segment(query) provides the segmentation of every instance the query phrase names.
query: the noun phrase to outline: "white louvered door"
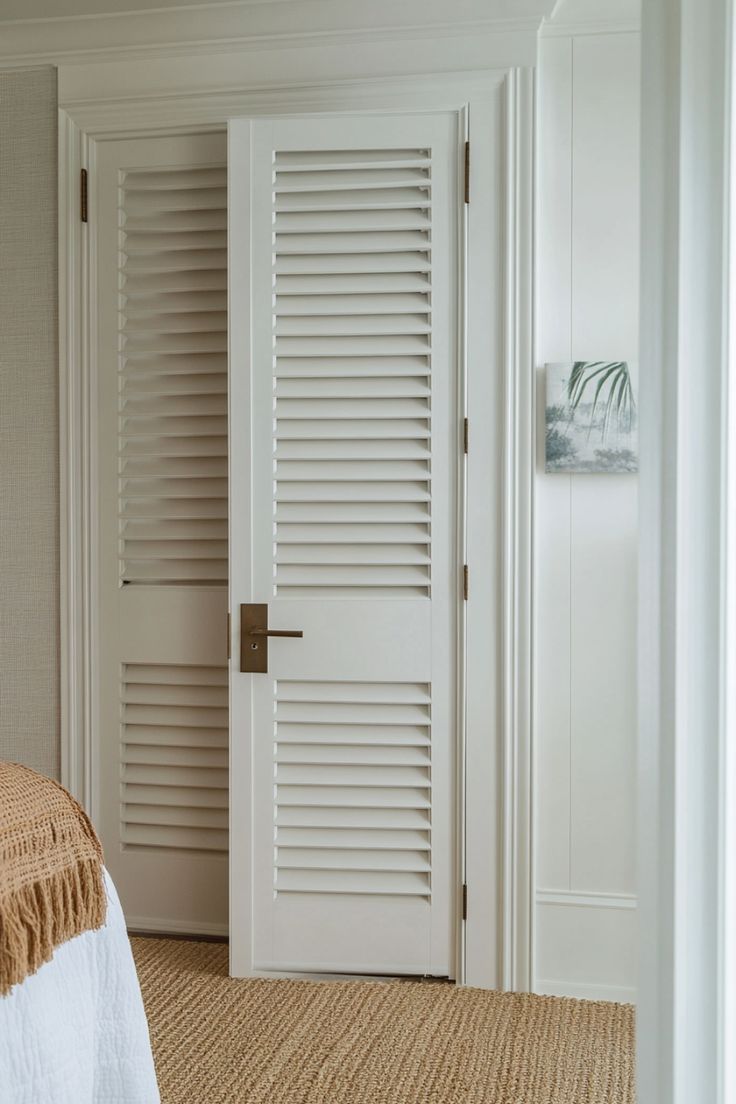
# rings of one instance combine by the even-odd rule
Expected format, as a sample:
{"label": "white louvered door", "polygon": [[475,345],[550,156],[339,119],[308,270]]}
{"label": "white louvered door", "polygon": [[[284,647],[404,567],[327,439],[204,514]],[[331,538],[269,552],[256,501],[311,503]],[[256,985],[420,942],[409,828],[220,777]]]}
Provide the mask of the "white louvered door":
{"label": "white louvered door", "polygon": [[96,557],[100,602],[97,628],[99,737],[93,750],[97,801],[93,812],[130,926],[160,930],[212,933],[227,932],[228,768],[228,679],[226,645],[228,549],[227,447],[227,177],[224,134],[102,142],[91,175],[90,207],[96,234],[95,264],[98,310],[94,400],[98,481]]}
{"label": "white louvered door", "polygon": [[268,603],[271,628],[303,631],[303,639],[270,639],[268,674],[239,674],[237,646],[232,667],[232,774],[231,949],[234,974],[276,970],[452,975],[454,967],[457,618],[460,595],[456,489],[460,454],[458,269],[460,132],[454,113],[310,117],[232,122],[229,147],[231,363],[231,603],[236,641],[240,603]]}

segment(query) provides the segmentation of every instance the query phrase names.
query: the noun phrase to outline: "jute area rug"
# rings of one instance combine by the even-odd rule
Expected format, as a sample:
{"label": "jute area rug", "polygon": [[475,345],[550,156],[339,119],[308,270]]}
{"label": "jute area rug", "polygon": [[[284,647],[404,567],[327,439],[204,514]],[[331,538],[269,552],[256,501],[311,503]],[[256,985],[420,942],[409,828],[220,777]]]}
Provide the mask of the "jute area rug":
{"label": "jute area rug", "polygon": [[459,988],[449,984],[414,982],[323,982],[227,978],[227,948],[219,944],[143,938],[132,939],[148,1016],[163,1104],[633,1104],[634,1017],[631,1006]]}

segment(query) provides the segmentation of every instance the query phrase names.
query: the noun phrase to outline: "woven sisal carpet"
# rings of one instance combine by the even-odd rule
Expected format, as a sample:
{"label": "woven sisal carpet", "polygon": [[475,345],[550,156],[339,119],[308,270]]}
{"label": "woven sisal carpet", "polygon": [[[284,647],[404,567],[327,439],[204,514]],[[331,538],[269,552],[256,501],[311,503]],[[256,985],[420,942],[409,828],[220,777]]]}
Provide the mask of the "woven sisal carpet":
{"label": "woven sisal carpet", "polygon": [[219,944],[136,938],[132,940],[148,1015],[163,1104],[633,1104],[633,1010],[629,1006],[455,988],[451,985],[407,982],[325,982],[227,979],[227,949]]}

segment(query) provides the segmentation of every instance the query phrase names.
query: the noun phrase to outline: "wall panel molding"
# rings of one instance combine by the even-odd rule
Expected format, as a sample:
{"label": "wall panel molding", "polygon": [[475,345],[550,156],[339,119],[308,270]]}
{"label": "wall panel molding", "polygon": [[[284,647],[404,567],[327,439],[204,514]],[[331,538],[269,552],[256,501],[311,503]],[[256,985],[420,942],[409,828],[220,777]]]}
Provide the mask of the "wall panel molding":
{"label": "wall panel molding", "polygon": [[586,893],[573,890],[537,890],[535,897],[538,904],[543,905],[570,907],[629,909],[637,909],[637,898],[632,894],[596,893]]}

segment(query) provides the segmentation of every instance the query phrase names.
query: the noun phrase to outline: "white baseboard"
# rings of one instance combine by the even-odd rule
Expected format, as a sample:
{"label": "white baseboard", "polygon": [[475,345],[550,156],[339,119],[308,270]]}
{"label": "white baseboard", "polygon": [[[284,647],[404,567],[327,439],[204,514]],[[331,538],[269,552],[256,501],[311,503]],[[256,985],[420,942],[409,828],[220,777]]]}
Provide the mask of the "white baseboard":
{"label": "white baseboard", "polygon": [[637,901],[633,895],[546,889],[537,892],[535,914],[535,964],[534,991],[544,994],[582,999],[635,1003],[637,980]]}
{"label": "white baseboard", "polygon": [[636,989],[617,986],[610,986],[560,980],[540,979],[535,983],[535,992],[544,995],[567,997],[584,1000],[603,1001],[632,1004],[636,1003]]}

